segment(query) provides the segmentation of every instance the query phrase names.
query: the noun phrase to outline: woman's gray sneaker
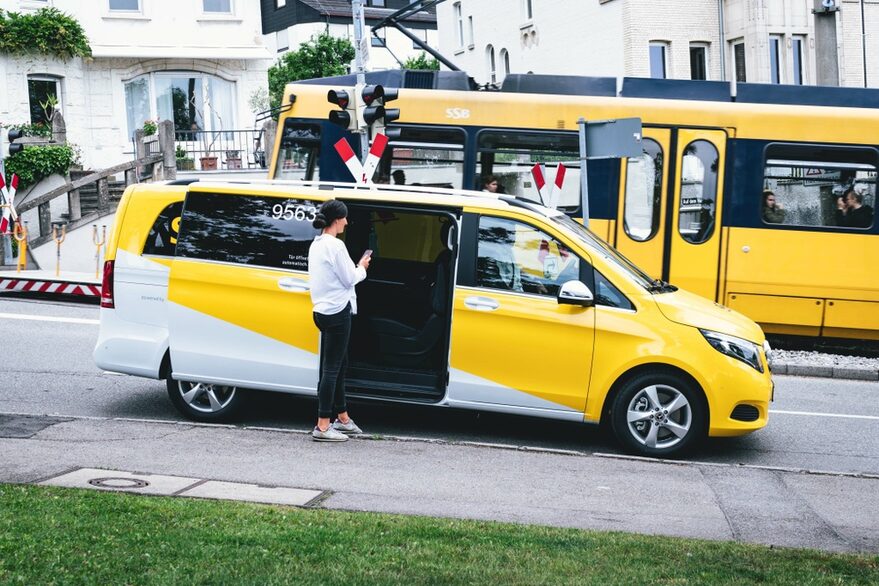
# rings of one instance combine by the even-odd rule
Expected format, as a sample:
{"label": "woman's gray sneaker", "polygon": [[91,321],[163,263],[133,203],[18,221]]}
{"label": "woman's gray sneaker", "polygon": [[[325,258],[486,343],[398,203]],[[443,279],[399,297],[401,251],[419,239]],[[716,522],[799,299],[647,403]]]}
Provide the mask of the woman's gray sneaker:
{"label": "woman's gray sneaker", "polygon": [[326,431],[322,431],[316,426],[312,432],[312,437],[314,441],[333,442],[343,442],[348,440],[348,437],[344,434],[338,431],[331,426]]}
{"label": "woman's gray sneaker", "polygon": [[355,435],[363,433],[361,429],[354,423],[353,419],[349,419],[348,423],[343,423],[337,419],[332,425],[331,428],[337,431],[347,435]]}

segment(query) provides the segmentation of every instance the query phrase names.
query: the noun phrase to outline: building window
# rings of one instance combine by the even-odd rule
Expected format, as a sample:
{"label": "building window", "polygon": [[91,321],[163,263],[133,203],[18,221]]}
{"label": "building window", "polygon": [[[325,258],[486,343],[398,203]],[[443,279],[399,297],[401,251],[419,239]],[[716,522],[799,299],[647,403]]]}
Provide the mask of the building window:
{"label": "building window", "polygon": [[276,36],[277,50],[279,52],[285,51],[289,49],[289,38],[288,29],[284,28],[276,32]]}
{"label": "building window", "polygon": [[[371,35],[371,47],[384,47],[386,46],[384,34],[385,34],[384,30],[381,30]],[[413,43],[414,48],[417,48],[417,44]]]}
{"label": "building window", "polygon": [[746,68],[745,45],[743,41],[738,41],[733,43],[733,62],[735,78],[737,82],[747,82],[746,72]]}
{"label": "building window", "polygon": [[663,79],[667,77],[667,44],[662,42],[651,42],[649,46],[649,55],[650,77],[653,78]]}
{"label": "building window", "polygon": [[139,12],[141,11],[140,0],[109,0],[109,10],[114,11]]}
{"label": "building window", "polygon": [[454,17],[456,22],[457,44],[458,47],[463,47],[464,43],[464,28],[462,10],[460,2],[456,2],[453,6]]}
{"label": "building window", "polygon": [[531,21],[533,18],[533,13],[532,0],[522,0],[523,11],[524,17],[526,21]]}
{"label": "building window", "polygon": [[217,77],[195,72],[180,71],[155,73],[141,76],[125,83],[126,108],[128,124],[128,137],[133,136],[135,130],[142,127],[143,121],[148,118],[173,121],[178,141],[192,141],[186,150],[193,153],[209,150],[220,151],[229,133],[220,133],[221,130],[232,130],[236,127],[234,98],[235,84]]}
{"label": "building window", "polygon": [[286,6],[286,0],[276,0],[276,9],[278,9],[282,8]]}
{"label": "building window", "polygon": [[510,62],[509,53],[506,49],[502,49],[500,53],[502,68],[502,73],[505,78],[510,72]]}
{"label": "building window", "polygon": [[490,83],[496,83],[497,79],[496,70],[496,61],[495,50],[492,45],[488,45],[486,49],[487,64],[488,70],[488,77]]}
{"label": "building window", "polygon": [[374,7],[385,7],[387,1],[383,0],[369,0],[368,5]]}
{"label": "building window", "polygon": [[708,46],[704,44],[690,44],[690,59],[691,79],[696,80],[708,80],[707,71],[708,69],[707,64]]}
{"label": "building window", "polygon": [[60,105],[62,102],[60,79],[47,76],[28,76],[28,89],[31,125],[50,125],[50,118],[53,112],[53,108],[49,102],[56,102]]}
{"label": "building window", "polygon": [[474,45],[474,26],[473,17],[471,14],[468,18],[468,45],[471,49]]}
{"label": "building window", "polygon": [[804,84],[803,52],[804,42],[804,37],[793,37],[792,42],[792,53],[793,75],[793,83],[799,85]]}
{"label": "building window", "polygon": [[770,37],[769,49],[770,51],[770,83],[779,84],[782,82],[781,73],[781,37]]}
{"label": "building window", "polygon": [[203,9],[205,13],[230,14],[232,13],[232,0],[203,0]]}

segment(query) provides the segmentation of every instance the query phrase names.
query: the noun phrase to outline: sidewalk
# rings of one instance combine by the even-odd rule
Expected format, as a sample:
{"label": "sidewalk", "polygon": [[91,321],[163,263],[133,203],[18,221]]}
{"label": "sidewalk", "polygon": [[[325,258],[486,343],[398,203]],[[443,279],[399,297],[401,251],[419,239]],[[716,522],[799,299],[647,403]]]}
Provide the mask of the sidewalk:
{"label": "sidewalk", "polygon": [[[304,431],[95,418],[65,418],[0,415],[0,482],[95,486],[88,479],[106,487],[114,485],[130,492],[180,492],[201,496],[272,501],[270,494],[299,494],[308,507],[462,518],[746,542],[847,552],[879,553],[879,476],[812,473],[783,469],[686,462],[666,462],[601,454],[438,442],[385,437],[357,439],[338,445],[313,443]],[[220,492],[193,494],[199,486],[212,487]]]}

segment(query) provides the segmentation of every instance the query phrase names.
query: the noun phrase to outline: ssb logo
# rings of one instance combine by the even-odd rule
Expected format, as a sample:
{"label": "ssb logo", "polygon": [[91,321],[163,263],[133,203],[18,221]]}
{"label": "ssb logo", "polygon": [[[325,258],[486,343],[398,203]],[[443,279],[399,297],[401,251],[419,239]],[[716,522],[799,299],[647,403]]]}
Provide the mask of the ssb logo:
{"label": "ssb logo", "polygon": [[448,108],[446,111],[446,117],[452,119],[470,119],[470,110],[463,108]]}

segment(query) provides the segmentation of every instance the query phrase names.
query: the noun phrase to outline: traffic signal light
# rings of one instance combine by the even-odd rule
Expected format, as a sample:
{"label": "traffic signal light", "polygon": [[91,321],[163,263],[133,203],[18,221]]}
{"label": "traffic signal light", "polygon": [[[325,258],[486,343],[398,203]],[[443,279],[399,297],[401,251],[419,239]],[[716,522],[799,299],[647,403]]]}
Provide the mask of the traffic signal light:
{"label": "traffic signal light", "polygon": [[4,132],[2,137],[0,137],[0,158],[4,159],[10,155],[17,153],[23,150],[24,146],[22,143],[15,143],[15,141],[25,135],[22,130],[18,128],[9,128],[8,131]]}
{"label": "traffic signal light", "polygon": [[358,130],[357,122],[351,112],[352,108],[348,108],[351,106],[350,99],[348,92],[344,90],[329,90],[327,98],[329,102],[338,106],[341,110],[331,110],[328,117],[329,121],[336,125],[349,130],[354,131]]}
{"label": "traffic signal light", "polygon": [[384,105],[393,100],[397,99],[399,90],[395,88],[385,88],[380,85],[366,85],[362,91],[362,97],[365,107],[363,111],[363,121],[366,126],[373,128],[374,133],[382,132],[385,126],[397,120],[400,116],[400,110],[395,108],[386,108]]}

